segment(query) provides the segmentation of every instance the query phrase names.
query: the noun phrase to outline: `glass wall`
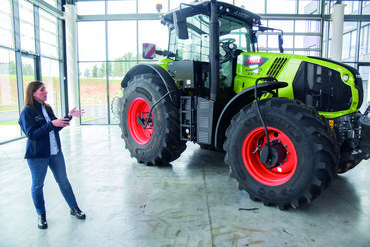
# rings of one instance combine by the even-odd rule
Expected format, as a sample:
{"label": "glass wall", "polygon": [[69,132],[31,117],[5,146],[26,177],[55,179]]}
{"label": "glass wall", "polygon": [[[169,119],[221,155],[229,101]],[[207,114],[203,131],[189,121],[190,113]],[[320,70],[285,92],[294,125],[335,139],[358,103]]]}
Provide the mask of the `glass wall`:
{"label": "glass wall", "polygon": [[2,0],[4,1],[0,1],[0,43],[1,46],[7,46],[13,48],[14,48],[14,44],[13,27],[12,22],[13,18],[12,5],[12,1],[10,0]]}
{"label": "glass wall", "polygon": [[[129,69],[139,63],[149,62],[142,59],[142,42],[156,43],[158,48],[166,49],[168,41],[167,28],[160,23],[155,3],[162,3],[162,12],[179,7],[181,3],[189,3],[194,0],[161,0],[157,1],[137,0],[76,0],[78,19],[78,61],[81,108],[85,108],[86,114],[82,119],[82,124],[118,124],[118,120],[111,110],[113,100],[120,91],[120,82]],[[58,114],[63,115],[65,101],[61,87],[65,89],[62,28],[63,13],[62,0],[1,0],[0,5],[0,78],[0,143],[9,138],[1,132],[11,133],[7,130],[12,124],[15,130],[10,138],[20,137],[21,135],[16,122],[23,107],[23,92],[27,82],[32,79],[44,80],[49,92],[49,102]],[[284,49],[285,53],[315,56],[330,58],[331,34],[331,14],[336,0],[222,0],[240,6],[261,16],[263,25],[283,30],[284,34]],[[343,61],[359,69],[364,78],[364,83],[368,81],[370,62],[370,17],[370,0],[342,0],[345,5],[345,17],[343,37]],[[278,52],[277,32],[266,32],[259,36],[259,50],[269,52]]]}
{"label": "glass wall", "polygon": [[[86,124],[108,124],[107,93],[107,82],[106,73],[107,69],[106,62],[106,37],[105,22],[99,22],[93,21],[91,22],[79,22],[78,27],[79,38],[78,47],[79,61],[80,59],[79,68],[80,100],[81,108],[85,109],[85,115],[82,120]],[[94,29],[94,33],[90,31]]]}
{"label": "glass wall", "polygon": [[18,126],[17,121],[19,117],[18,106],[19,99],[17,83],[17,77],[16,73],[17,69],[14,37],[13,15],[12,6],[12,0],[0,1],[0,4],[0,57],[0,143],[4,141],[13,139],[21,136],[20,128]]}
{"label": "glass wall", "polygon": [[63,64],[61,53],[60,40],[63,40],[60,27],[62,14],[61,7],[61,0],[47,0],[42,2],[22,0],[2,0],[0,3],[0,113],[0,144],[25,136],[23,135],[18,124],[19,115],[23,108],[24,100],[24,92],[29,82],[35,80],[41,80],[45,83],[48,93],[48,102],[53,108],[57,116],[61,116],[65,110],[61,107],[66,102],[61,97],[61,80],[64,76],[60,70],[61,64]]}
{"label": "glass wall", "polygon": [[360,32],[359,49],[359,62],[370,62],[370,22],[361,22]]}
{"label": "glass wall", "polygon": [[24,51],[29,52],[34,54],[35,52],[35,33],[34,16],[34,12],[33,5],[30,3],[24,0],[19,0],[19,19],[20,27],[21,45],[21,49]]}
{"label": "glass wall", "polygon": [[20,130],[18,126],[17,121],[19,117],[18,108],[18,94],[17,89],[16,70],[15,55],[14,51],[7,49],[0,48],[0,142],[14,138],[20,137]]}
{"label": "glass wall", "polygon": [[[168,41],[167,32],[167,28],[160,24],[155,2],[151,5],[143,1],[77,1],[77,8],[79,17],[78,28],[78,40],[80,97],[81,107],[85,109],[85,116],[81,124],[119,124],[118,116],[113,115],[112,108],[112,104],[115,96],[119,94],[121,90],[120,84],[125,74],[135,65],[143,62],[147,63],[149,60],[143,60],[141,56],[142,50],[142,43],[146,42],[155,43],[159,48],[166,49]],[[167,9],[169,5],[163,4],[162,11]],[[133,13],[141,13],[133,17]],[[175,1],[171,1],[173,6]],[[166,35],[157,35],[161,33]]]}
{"label": "glass wall", "polygon": [[50,105],[52,105],[54,112],[57,116],[62,116],[61,93],[60,86],[59,73],[60,75],[59,66],[59,61],[54,60],[44,57],[42,59],[41,57],[42,76],[42,80],[44,83],[47,89],[48,93],[48,98],[47,100]]}

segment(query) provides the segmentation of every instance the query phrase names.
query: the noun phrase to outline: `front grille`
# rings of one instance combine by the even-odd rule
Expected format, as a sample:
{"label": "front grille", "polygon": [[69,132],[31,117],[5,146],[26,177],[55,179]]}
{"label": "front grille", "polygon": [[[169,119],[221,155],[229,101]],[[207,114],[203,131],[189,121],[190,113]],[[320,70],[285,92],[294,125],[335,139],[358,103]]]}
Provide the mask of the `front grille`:
{"label": "front grille", "polygon": [[353,100],[352,95],[351,87],[342,82],[340,73],[337,71],[320,65],[307,62],[302,62],[293,81],[293,90],[295,98],[305,103],[305,104],[313,106],[317,111],[328,112],[333,112],[342,111],[350,109]]}

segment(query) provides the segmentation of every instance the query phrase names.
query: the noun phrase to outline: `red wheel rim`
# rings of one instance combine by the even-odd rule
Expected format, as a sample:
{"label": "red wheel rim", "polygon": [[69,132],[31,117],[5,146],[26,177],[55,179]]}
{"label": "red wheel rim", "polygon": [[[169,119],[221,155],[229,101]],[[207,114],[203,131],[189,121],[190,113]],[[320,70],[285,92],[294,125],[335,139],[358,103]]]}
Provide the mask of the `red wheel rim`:
{"label": "red wheel rim", "polygon": [[141,118],[146,118],[150,110],[150,106],[147,102],[147,101],[142,98],[135,98],[131,103],[128,110],[127,120],[128,124],[128,128],[133,139],[139,144],[143,145],[147,144],[150,140],[152,136],[153,132],[153,116],[151,117],[152,121],[144,128],[137,122],[138,116]]}
{"label": "red wheel rim", "polygon": [[286,158],[281,165],[275,168],[271,169],[267,169],[265,164],[259,162],[260,156],[260,151],[257,150],[257,144],[262,138],[263,142],[259,149],[263,149],[265,142],[266,142],[265,131],[263,127],[259,127],[254,130],[248,134],[244,141],[243,145],[242,150],[243,161],[246,168],[250,175],[259,182],[266,185],[271,186],[277,186],[283,184],[289,180],[294,174],[297,167],[297,157],[296,150],[292,142],[289,137],[279,130],[275,128],[268,127],[269,137],[269,141],[279,140],[286,150]]}

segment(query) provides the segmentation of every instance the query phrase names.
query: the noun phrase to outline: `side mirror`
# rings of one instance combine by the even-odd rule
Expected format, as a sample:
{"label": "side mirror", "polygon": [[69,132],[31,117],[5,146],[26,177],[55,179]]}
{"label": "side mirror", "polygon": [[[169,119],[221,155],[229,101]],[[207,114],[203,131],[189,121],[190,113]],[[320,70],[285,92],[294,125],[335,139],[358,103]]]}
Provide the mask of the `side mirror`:
{"label": "side mirror", "polygon": [[282,33],[278,35],[278,42],[280,53],[283,53],[284,52],[283,45],[283,36],[282,38],[283,34]]}
{"label": "side mirror", "polygon": [[280,52],[283,53],[284,49],[283,48],[283,31],[279,29],[272,28],[260,26],[258,27],[258,31],[264,32],[265,31],[278,31],[281,33],[278,36],[278,44]]}
{"label": "side mirror", "polygon": [[187,39],[189,38],[187,26],[186,17],[180,12],[182,11],[177,11],[173,13],[173,17],[175,28],[176,31],[179,39]]}
{"label": "side mirror", "polygon": [[142,55],[144,59],[153,59],[155,56],[156,47],[155,44],[147,43],[143,43],[143,46]]}

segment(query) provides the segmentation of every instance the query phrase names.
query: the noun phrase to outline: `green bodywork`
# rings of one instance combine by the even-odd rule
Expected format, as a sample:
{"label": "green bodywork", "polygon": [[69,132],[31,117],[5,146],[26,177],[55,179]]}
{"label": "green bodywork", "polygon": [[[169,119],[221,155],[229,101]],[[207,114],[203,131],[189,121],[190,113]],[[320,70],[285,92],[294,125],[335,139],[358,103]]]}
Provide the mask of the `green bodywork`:
{"label": "green bodywork", "polygon": [[161,59],[158,63],[158,65],[159,65],[164,69],[167,71],[168,71],[167,66],[167,65],[169,62],[173,62],[173,60],[168,58],[163,58],[165,59]]}
{"label": "green bodywork", "polygon": [[[314,93],[321,93],[320,89],[314,92],[307,92],[304,86],[317,83],[325,86],[325,93],[329,99],[333,95],[339,97],[338,91],[334,92],[330,87],[340,88],[341,92],[347,92],[346,97],[348,104],[329,112],[325,112],[318,110],[320,114],[328,119],[332,119],[357,112],[360,107],[362,97],[359,93],[359,86],[354,74],[345,65],[320,58],[298,55],[279,53],[267,53],[255,52],[253,40],[255,33],[252,27],[260,26],[259,17],[243,9],[224,3],[219,2],[218,16],[219,28],[218,39],[220,43],[220,71],[218,87],[232,93],[232,89],[237,94],[248,88],[253,87],[257,79],[264,77],[274,77],[277,81],[289,83],[287,87],[278,90],[278,96],[293,99],[299,99],[298,94],[306,94],[315,98]],[[209,2],[205,1],[204,3],[194,3],[194,7],[187,5],[180,10],[173,10],[162,17],[162,23],[166,23],[169,28],[169,50],[174,56],[160,60],[158,64],[167,71],[167,64],[171,62],[184,61],[196,61],[211,64],[210,58],[213,56],[209,48],[212,39],[217,37],[210,37],[210,18],[207,11],[201,12],[209,7]],[[298,73],[302,63],[321,66],[339,73],[334,82],[328,83],[321,81],[309,82],[309,78]],[[180,39],[176,30],[173,15],[176,11],[180,11],[186,17],[187,27],[189,39]],[[212,84],[209,73],[205,81],[199,83],[208,88]],[[296,77],[300,77],[300,81],[294,82]],[[228,41],[229,45],[221,45]],[[267,94],[262,97],[272,97]],[[224,13],[223,9],[230,9]],[[351,90],[350,95],[346,90]],[[331,109],[329,105],[326,109]],[[327,104],[332,103],[328,100]]]}
{"label": "green bodywork", "polygon": [[[237,57],[236,74],[234,81],[234,92],[237,94],[248,88],[253,87],[258,78],[271,76],[280,81],[289,83],[287,87],[279,89],[279,97],[284,97],[294,99],[293,86],[292,87],[293,81],[301,64],[303,61],[323,66],[339,72],[343,83],[349,86],[352,96],[352,103],[349,109],[335,112],[318,112],[323,116],[329,119],[332,119],[358,111],[359,105],[359,99],[358,90],[355,86],[355,79],[352,73],[346,68],[330,62],[305,56],[288,54],[274,53],[243,52]],[[168,62],[173,62],[173,59],[166,58],[159,61],[159,65],[166,70]],[[348,76],[347,82],[343,80],[344,76]],[[265,95],[264,98],[270,97],[272,95]],[[232,70],[223,70],[228,73]]]}
{"label": "green bodywork", "polygon": [[[302,62],[304,61],[323,66],[339,72],[343,83],[349,86],[352,92],[352,103],[350,108],[346,110],[338,112],[318,112],[326,118],[334,118],[356,112],[359,108],[358,103],[359,96],[357,88],[355,86],[355,79],[352,73],[345,68],[330,62],[312,58],[305,56],[287,54],[273,53],[241,53],[238,57],[236,72],[236,76],[234,82],[234,89],[235,93],[239,93],[245,89],[253,86],[256,80],[261,77],[273,76],[279,81],[287,82],[289,86],[279,90],[279,97],[286,97],[294,100],[293,87],[293,81]],[[273,62],[280,58],[282,66],[280,67]],[[344,76],[348,77],[347,81],[342,80]]]}

